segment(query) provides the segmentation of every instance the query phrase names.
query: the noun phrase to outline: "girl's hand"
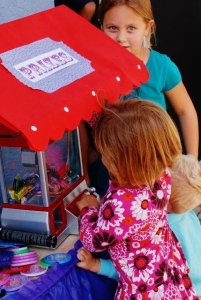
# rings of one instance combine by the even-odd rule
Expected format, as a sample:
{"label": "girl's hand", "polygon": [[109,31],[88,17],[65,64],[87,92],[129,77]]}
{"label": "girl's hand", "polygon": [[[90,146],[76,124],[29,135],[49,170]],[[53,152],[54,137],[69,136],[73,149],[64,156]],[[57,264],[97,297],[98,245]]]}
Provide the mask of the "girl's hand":
{"label": "girl's hand", "polygon": [[81,199],[80,200],[76,202],[76,205],[81,212],[82,208],[89,206],[93,206],[99,209],[99,203],[95,195],[83,195]]}
{"label": "girl's hand", "polygon": [[80,262],[77,263],[77,266],[86,270],[89,270],[93,272],[98,273],[100,269],[100,260],[94,257],[93,256],[89,251],[84,248],[80,248],[77,253],[77,256],[80,261]]}

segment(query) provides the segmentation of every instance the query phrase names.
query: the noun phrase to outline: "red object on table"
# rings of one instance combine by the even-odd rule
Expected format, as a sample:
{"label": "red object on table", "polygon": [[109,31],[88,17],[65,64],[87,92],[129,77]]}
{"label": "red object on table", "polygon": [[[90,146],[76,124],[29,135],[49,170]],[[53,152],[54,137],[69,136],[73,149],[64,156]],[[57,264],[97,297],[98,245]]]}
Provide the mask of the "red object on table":
{"label": "red object on table", "polygon": [[[149,75],[147,70],[143,62],[124,49],[94,26],[65,6],[63,5],[26,17],[0,25],[0,54],[19,47],[24,46],[47,37],[57,42],[62,42],[82,56],[90,61],[92,67],[95,71],[63,87],[52,93],[47,93],[40,90],[36,90],[29,87],[21,82],[13,75],[0,63],[0,146],[23,147],[27,147],[32,150],[39,151],[45,150],[51,141],[58,140],[62,137],[64,132],[75,129],[79,124],[81,120],[89,120],[92,115],[93,111],[101,111],[101,102],[105,97],[112,103],[117,100],[120,94],[128,94],[133,87],[139,87],[141,83],[145,83],[148,79]],[[33,131],[30,126],[36,126],[37,130]],[[69,111],[65,112],[64,107],[68,107]],[[94,90],[97,96],[91,95]],[[17,135],[11,139],[10,135]]]}

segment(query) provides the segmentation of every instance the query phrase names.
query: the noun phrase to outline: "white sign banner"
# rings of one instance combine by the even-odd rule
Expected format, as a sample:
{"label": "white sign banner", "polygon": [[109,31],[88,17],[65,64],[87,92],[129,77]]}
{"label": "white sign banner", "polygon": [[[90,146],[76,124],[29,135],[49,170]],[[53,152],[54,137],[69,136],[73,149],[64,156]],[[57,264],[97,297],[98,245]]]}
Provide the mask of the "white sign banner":
{"label": "white sign banner", "polygon": [[56,49],[48,52],[34,57],[30,59],[13,66],[18,72],[19,72],[26,78],[32,82],[37,82],[53,74],[78,62],[79,61],[62,49],[58,48]]}

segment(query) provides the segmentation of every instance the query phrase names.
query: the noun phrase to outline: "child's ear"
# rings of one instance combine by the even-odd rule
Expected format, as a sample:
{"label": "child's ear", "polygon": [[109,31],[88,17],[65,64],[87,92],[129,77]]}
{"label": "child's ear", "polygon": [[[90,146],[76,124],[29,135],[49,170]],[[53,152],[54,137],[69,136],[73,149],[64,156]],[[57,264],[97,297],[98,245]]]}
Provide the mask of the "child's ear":
{"label": "child's ear", "polygon": [[154,20],[150,20],[146,25],[145,34],[146,37],[150,32],[151,28],[154,24]]}

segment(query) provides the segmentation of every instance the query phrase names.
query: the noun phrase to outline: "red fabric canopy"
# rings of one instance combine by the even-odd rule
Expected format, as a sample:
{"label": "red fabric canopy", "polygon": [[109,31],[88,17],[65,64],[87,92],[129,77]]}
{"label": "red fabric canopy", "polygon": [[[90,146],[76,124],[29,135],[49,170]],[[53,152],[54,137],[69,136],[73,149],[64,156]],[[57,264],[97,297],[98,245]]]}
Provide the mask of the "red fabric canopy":
{"label": "red fabric canopy", "polygon": [[[62,42],[82,56],[90,61],[92,67],[95,71],[52,93],[47,93],[40,90],[35,90],[23,84],[0,63],[0,146],[23,147],[27,147],[36,151],[42,151],[46,149],[50,141],[59,140],[65,131],[75,129],[79,124],[81,120],[89,120],[93,111],[101,111],[101,107],[99,103],[106,97],[111,103],[118,99],[120,94],[127,94],[134,87],[139,87],[141,83],[145,83],[148,79],[149,75],[144,63],[138,59],[107,36],[97,28],[69,9],[66,6],[63,5],[17,20],[0,25],[0,58],[2,53],[15,48],[29,44],[47,37],[57,42]],[[32,125],[36,127],[36,132],[31,129]],[[65,112],[64,107],[68,107],[69,111]],[[96,91],[96,96],[93,96],[92,91]],[[10,133],[14,135],[13,138],[9,138]],[[21,135],[15,136],[20,131]],[[120,81],[116,80],[119,76]]]}

